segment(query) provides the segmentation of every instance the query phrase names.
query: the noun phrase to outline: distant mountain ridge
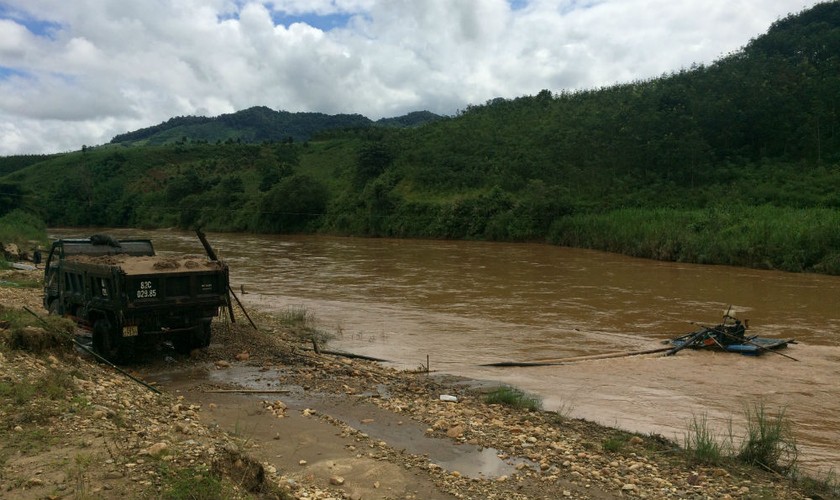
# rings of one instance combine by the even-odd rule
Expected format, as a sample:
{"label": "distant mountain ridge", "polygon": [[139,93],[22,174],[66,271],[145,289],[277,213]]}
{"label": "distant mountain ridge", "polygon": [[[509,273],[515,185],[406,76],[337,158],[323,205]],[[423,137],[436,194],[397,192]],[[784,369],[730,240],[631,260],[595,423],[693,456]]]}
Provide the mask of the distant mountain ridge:
{"label": "distant mountain ridge", "polygon": [[238,112],[220,115],[216,117],[184,116],[175,117],[159,124],[115,136],[109,143],[114,144],[139,145],[159,145],[186,141],[215,143],[228,141],[249,143],[293,141],[299,142],[306,141],[321,132],[332,130],[373,127],[404,128],[416,127],[442,119],[442,116],[426,111],[417,111],[401,116],[374,121],[360,114],[343,114],[331,115],[314,112],[300,112],[276,111],[264,106],[255,106]]}

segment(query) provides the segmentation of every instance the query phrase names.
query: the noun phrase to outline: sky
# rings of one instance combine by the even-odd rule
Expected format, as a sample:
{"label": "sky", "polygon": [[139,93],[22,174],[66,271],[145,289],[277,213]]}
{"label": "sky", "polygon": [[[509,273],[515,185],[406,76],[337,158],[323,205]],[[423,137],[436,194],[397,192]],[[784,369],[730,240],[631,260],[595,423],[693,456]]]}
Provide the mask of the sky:
{"label": "sky", "polygon": [[215,116],[257,106],[293,112],[358,113],[374,120],[424,110],[450,116],[472,104],[482,104],[497,97],[512,98],[539,92],[588,89],[655,77],[698,64],[708,64],[738,49],[766,31],[774,21],[815,5],[813,0],[0,0],[0,156],[65,152],[106,143],[115,135],[164,122],[173,116]]}

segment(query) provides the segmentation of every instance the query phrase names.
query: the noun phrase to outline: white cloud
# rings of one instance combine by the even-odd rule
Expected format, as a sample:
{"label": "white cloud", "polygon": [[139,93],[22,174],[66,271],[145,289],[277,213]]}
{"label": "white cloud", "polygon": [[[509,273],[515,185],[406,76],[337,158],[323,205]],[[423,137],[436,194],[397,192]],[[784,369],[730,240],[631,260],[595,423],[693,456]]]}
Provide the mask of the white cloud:
{"label": "white cloud", "polygon": [[[116,134],[151,125],[179,115],[217,115],[261,104],[282,110],[364,114],[373,119],[424,109],[445,114],[498,96],[511,97],[551,90],[588,88],[653,77],[697,63],[708,63],[744,45],[779,18],[814,4],[791,0],[709,0],[705,2],[675,2],[671,0],[545,0],[517,1],[515,10],[506,0],[146,0],[137,3],[114,0],[5,0],[0,10],[0,155],[73,150],[106,142]],[[343,16],[347,25],[326,32],[303,22],[277,24],[278,17],[292,16],[305,21],[308,16]]]}

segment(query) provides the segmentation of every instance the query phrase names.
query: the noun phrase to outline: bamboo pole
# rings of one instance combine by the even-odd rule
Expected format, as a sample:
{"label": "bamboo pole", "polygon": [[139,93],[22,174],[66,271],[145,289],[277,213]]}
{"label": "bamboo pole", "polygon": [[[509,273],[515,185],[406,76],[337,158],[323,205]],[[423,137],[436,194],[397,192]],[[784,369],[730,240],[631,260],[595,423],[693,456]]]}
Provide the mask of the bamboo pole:
{"label": "bamboo pole", "polygon": [[[229,311],[231,322],[235,324],[235,319],[233,313],[233,308],[230,299],[231,295],[235,300],[253,328],[258,331],[258,328],[233,290],[228,283],[227,287],[228,295],[226,296],[226,300]],[[196,234],[203,246],[208,256],[211,260],[218,261],[217,255],[206,238],[206,236],[200,229],[196,229]]]}
{"label": "bamboo pole", "polygon": [[232,393],[255,394],[283,394],[293,392],[288,389],[221,389],[217,389],[215,390],[205,390],[201,392],[206,393]]}

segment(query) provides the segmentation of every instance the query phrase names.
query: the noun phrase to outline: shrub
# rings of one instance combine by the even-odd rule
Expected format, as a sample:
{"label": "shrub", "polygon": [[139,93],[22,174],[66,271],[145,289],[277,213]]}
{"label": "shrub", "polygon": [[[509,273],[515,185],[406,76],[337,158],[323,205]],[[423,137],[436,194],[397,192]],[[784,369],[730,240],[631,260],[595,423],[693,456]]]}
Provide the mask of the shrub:
{"label": "shrub", "polygon": [[604,451],[613,453],[621,451],[627,445],[627,441],[623,435],[616,433],[604,439],[602,443],[602,447]]}
{"label": "shrub", "polygon": [[516,388],[505,386],[496,389],[485,397],[485,403],[490,404],[502,404],[521,409],[526,409],[530,411],[540,410],[542,407],[542,403],[539,397],[528,394]]}
{"label": "shrub", "polygon": [[45,318],[45,324],[35,325],[35,317],[27,314],[23,311],[0,306],[0,321],[7,326],[0,332],[0,343],[10,348],[36,353],[67,348],[72,344],[72,334],[74,326],[71,321],[54,316]]}

